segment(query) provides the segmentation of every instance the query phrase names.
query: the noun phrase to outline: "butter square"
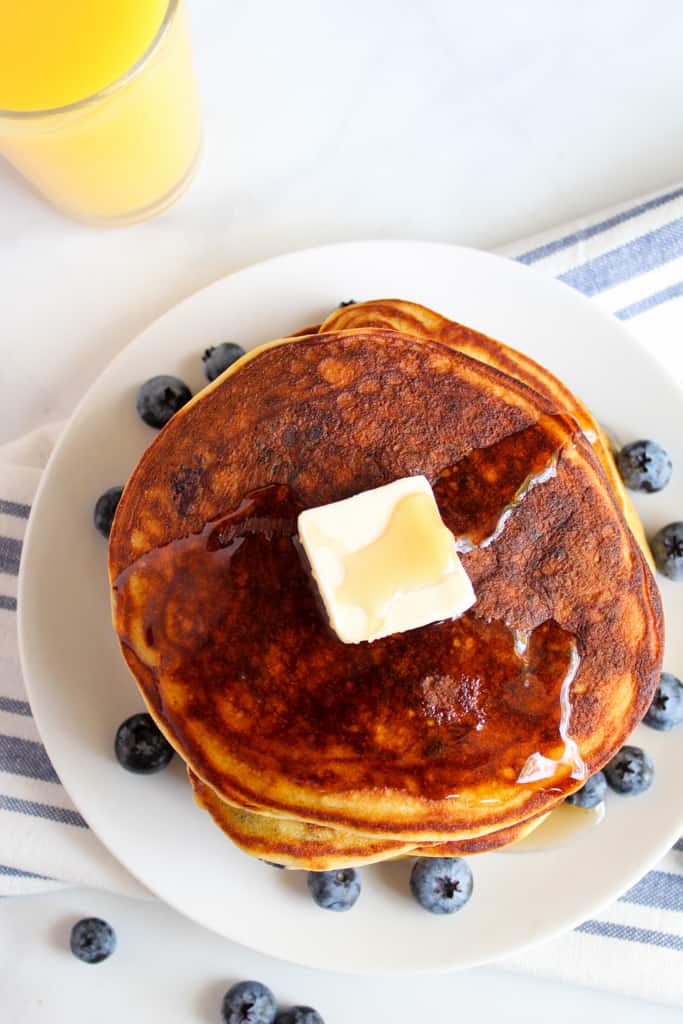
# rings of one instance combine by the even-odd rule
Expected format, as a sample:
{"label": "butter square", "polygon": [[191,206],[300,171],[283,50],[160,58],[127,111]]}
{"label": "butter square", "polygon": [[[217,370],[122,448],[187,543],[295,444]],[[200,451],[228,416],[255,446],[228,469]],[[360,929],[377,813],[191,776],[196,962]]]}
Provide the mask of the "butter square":
{"label": "butter square", "polygon": [[431,486],[423,475],[403,478],[343,500],[303,511],[298,518],[298,533],[331,626],[343,643],[369,642],[442,620],[457,618],[475,603],[476,599],[470,580],[459,559],[454,538],[441,519]]}

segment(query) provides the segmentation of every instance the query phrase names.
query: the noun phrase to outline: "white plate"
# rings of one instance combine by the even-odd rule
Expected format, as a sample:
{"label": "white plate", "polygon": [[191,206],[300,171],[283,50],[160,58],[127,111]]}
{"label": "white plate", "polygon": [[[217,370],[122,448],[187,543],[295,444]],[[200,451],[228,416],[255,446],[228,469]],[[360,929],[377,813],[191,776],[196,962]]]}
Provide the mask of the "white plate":
{"label": "white plate", "polygon": [[[658,774],[651,792],[635,800],[610,796],[605,823],[568,847],[542,853],[490,854],[471,859],[476,886],[469,906],[453,917],[437,918],[421,910],[409,896],[407,861],[363,869],[363,895],[352,912],[340,916],[319,910],[307,896],[304,873],[276,871],[239,852],[194,804],[179,759],[162,775],[141,778],[121,770],[112,754],[116,726],[143,705],[119,654],[110,622],[105,543],[92,527],[92,503],[105,488],[124,481],[154,434],[136,417],[135,396],[139,383],[157,373],[176,373],[196,391],[203,385],[200,355],[204,347],[230,338],[252,346],[322,319],[340,300],[399,296],[418,301],[526,351],[560,375],[622,441],[651,436],[669,448],[677,470],[667,490],[636,502],[650,532],[683,515],[683,439],[680,432],[681,396],[671,380],[617,323],[567,287],[506,260],[468,249],[410,242],[368,242],[310,250],[273,259],[215,283],[168,312],[121,353],[88,392],[68,426],[43,477],[26,538],[19,595],[20,635],[26,681],[37,724],[61,779],[88,822],[116,857],[159,897],[202,924],[262,952],[312,966],[349,971],[402,971],[471,965],[501,957],[579,923],[632,885],[677,839],[683,823],[683,730],[665,735],[641,726],[637,739],[653,756]],[[683,621],[683,585],[662,584],[668,622]],[[665,666],[683,676],[683,630],[671,629]]]}

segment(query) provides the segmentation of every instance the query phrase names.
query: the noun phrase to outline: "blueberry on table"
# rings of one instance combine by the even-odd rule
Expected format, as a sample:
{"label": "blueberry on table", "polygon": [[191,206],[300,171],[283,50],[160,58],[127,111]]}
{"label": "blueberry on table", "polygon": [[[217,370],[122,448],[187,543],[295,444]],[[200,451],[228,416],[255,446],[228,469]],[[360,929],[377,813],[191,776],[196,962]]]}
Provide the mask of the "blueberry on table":
{"label": "blueberry on table", "polygon": [[117,731],[115,739],[115,754],[122,767],[131,772],[141,774],[153,774],[165,768],[172,759],[174,751],[153,720],[148,713],[138,713],[125,720]]}
{"label": "blueberry on table", "polygon": [[170,375],[160,375],[149,379],[139,388],[136,404],[137,412],[145,423],[154,428],[159,429],[166,425],[175,413],[191,399],[192,395],[186,384],[178,378]]}
{"label": "blueberry on table", "polygon": [[625,745],[603,769],[610,788],[623,795],[637,795],[651,787],[654,777],[654,765],[648,754],[641,748],[635,746]]}
{"label": "blueberry on table", "polygon": [[607,788],[607,780],[603,771],[599,771],[589,778],[581,788],[566,798],[566,803],[585,809],[590,809],[600,804],[603,800],[606,794]]}
{"label": "blueberry on table", "polygon": [[95,527],[105,538],[109,537],[116,510],[123,492],[123,487],[119,486],[115,486],[110,488],[98,497],[94,507],[93,519]]}
{"label": "blueberry on table", "polygon": [[683,685],[680,680],[671,674],[665,672],[661,674],[659,686],[656,692],[651,705],[644,719],[645,724],[660,731],[667,731],[683,723]]}
{"label": "blueberry on table", "polygon": [[278,1014],[275,1020],[275,1024],[324,1024],[323,1019],[317,1011],[307,1006],[295,1006]]}
{"label": "blueberry on table", "polygon": [[617,465],[625,486],[632,490],[653,493],[661,490],[669,483],[672,472],[672,463],[668,452],[656,442],[648,440],[639,440],[624,447],[616,454]]}
{"label": "blueberry on table", "polygon": [[245,354],[245,349],[238,344],[230,342],[223,342],[216,346],[206,349],[202,358],[205,374],[208,381],[212,382],[234,363]]}
{"label": "blueberry on table", "polygon": [[419,904],[425,909],[435,914],[450,914],[460,910],[470,899],[473,888],[473,880],[471,870],[467,862],[461,858],[430,858],[424,857],[418,859],[412,869],[410,880],[411,892]]}
{"label": "blueberry on table", "polygon": [[675,581],[683,581],[683,522],[674,522],[666,526],[655,535],[651,543],[651,549],[658,570],[667,577]]}
{"label": "blueberry on table", "polygon": [[222,1024],[273,1024],[276,1014],[276,1003],[273,994],[269,988],[257,981],[244,981],[235,985],[226,992],[223,998],[221,1013]]}
{"label": "blueberry on table", "polygon": [[79,960],[90,964],[99,963],[108,958],[116,950],[116,935],[111,925],[101,919],[93,917],[80,920],[72,928],[70,938],[70,947],[72,952]]}
{"label": "blueberry on table", "polygon": [[322,908],[337,912],[347,911],[353,907],[359,897],[361,889],[360,879],[356,870],[352,868],[347,868],[318,872],[312,871],[308,873],[307,884],[310,893],[317,905]]}

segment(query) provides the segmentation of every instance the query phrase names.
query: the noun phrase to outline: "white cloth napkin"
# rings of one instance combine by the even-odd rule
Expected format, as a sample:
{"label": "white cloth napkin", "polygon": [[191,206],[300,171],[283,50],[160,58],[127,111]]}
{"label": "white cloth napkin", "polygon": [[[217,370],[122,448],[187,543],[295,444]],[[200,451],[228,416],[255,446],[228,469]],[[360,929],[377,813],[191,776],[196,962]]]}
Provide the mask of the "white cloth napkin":
{"label": "white cloth napkin", "polygon": [[[33,722],[19,667],[16,633],[16,587],[22,540],[36,486],[60,428],[57,424],[0,448],[0,895],[39,893],[67,884],[83,884],[139,896],[147,893],[96,839],[59,782]],[[683,185],[506,247],[503,254],[565,281],[617,316],[680,381],[683,374]],[[607,911],[570,933],[505,962],[507,968],[683,1004],[683,840],[657,866]]]}

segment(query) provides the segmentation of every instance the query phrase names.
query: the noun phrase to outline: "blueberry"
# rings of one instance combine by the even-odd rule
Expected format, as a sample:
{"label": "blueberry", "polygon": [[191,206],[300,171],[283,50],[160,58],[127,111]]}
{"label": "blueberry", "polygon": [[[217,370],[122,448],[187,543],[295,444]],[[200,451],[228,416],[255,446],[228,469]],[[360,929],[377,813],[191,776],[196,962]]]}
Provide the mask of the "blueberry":
{"label": "blueberry", "polygon": [[424,857],[418,859],[411,870],[410,885],[413,896],[423,908],[435,914],[449,914],[460,910],[470,899],[473,887],[473,880],[471,870],[467,862],[461,858],[430,858]]}
{"label": "blueberry", "polygon": [[116,510],[123,492],[123,487],[117,486],[110,488],[99,496],[95,504],[93,518],[95,527],[105,538],[109,537]]}
{"label": "blueberry", "polygon": [[603,771],[599,771],[588,779],[581,788],[566,798],[566,803],[582,808],[587,809],[593,808],[602,802],[605,796],[607,788],[607,780]]}
{"label": "blueberry", "polygon": [[357,304],[355,299],[350,299],[352,300],[347,300],[340,302],[337,308],[340,309],[345,308],[349,306]]}
{"label": "blueberry", "polygon": [[680,680],[671,674],[665,672],[661,674],[659,686],[644,720],[646,724],[660,731],[667,731],[683,723],[683,685]]}
{"label": "blueberry", "polygon": [[176,377],[167,375],[158,375],[144,382],[139,389],[136,404],[137,412],[146,424],[154,428],[159,429],[166,425],[175,413],[191,399],[192,395],[186,384]]}
{"label": "blueberry", "polygon": [[352,868],[348,868],[319,872],[310,871],[307,880],[308,888],[314,900],[320,907],[337,912],[347,911],[353,907],[359,897],[361,889],[361,884],[356,870]]}
{"label": "blueberry", "polygon": [[324,1024],[323,1019],[317,1011],[307,1006],[295,1006],[290,1009],[279,1012],[275,1020],[275,1024]]}
{"label": "blueberry", "polygon": [[662,574],[675,581],[683,581],[683,522],[675,522],[666,526],[655,535],[651,543],[651,549],[658,569]]}
{"label": "blueberry", "polygon": [[244,981],[235,985],[226,992],[223,998],[221,1016],[224,1024],[273,1024],[276,1014],[276,1003],[273,994],[269,988],[257,981]]}
{"label": "blueberry", "polygon": [[672,466],[670,456],[662,446],[655,442],[647,440],[639,440],[622,448],[616,455],[616,462],[624,483],[629,489],[651,493],[662,490],[671,480]]}
{"label": "blueberry", "polygon": [[608,784],[614,790],[624,795],[637,795],[650,787],[654,778],[654,766],[649,756],[645,751],[638,747],[625,745],[615,756],[604,769]]}
{"label": "blueberry", "polygon": [[245,349],[238,344],[230,342],[223,342],[217,346],[206,349],[202,358],[206,377],[209,382],[213,381],[234,363],[245,354]]}
{"label": "blueberry", "polygon": [[155,773],[166,767],[172,759],[174,751],[149,714],[145,713],[138,713],[125,720],[117,731],[115,739],[115,751],[118,761],[126,770],[140,774],[150,774]]}
{"label": "blueberry", "polygon": [[114,930],[108,923],[101,919],[93,917],[80,920],[72,928],[70,938],[70,945],[71,951],[79,960],[90,964],[99,963],[108,958],[116,950],[116,936]]}

